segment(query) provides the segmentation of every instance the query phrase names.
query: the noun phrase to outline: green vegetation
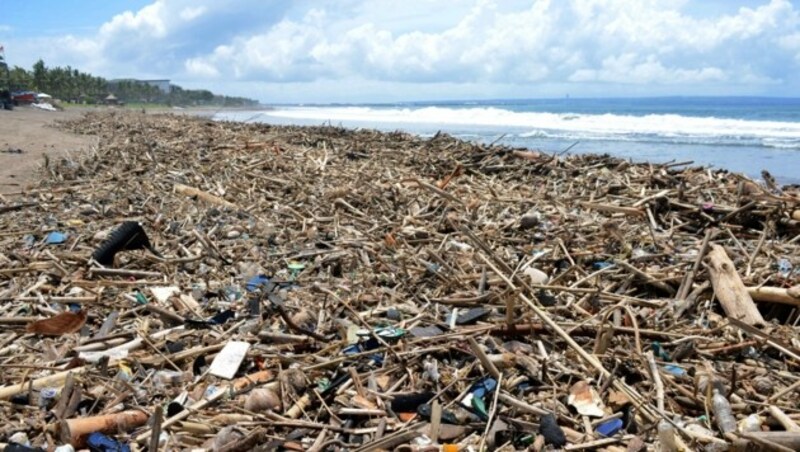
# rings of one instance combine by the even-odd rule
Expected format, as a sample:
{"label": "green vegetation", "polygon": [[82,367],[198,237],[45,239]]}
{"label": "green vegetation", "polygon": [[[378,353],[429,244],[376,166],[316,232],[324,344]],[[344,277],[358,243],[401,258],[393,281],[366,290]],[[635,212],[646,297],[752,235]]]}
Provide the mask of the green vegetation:
{"label": "green vegetation", "polygon": [[172,85],[169,93],[162,92],[159,88],[140,81],[132,80],[119,80],[111,81],[82,72],[69,66],[48,68],[43,61],[39,60],[33,66],[30,72],[16,65],[10,72],[10,83],[13,90],[33,90],[46,93],[65,102],[81,104],[101,104],[109,94],[113,94],[119,102],[147,106],[155,104],[165,106],[224,106],[229,107],[256,106],[258,102],[248,98],[218,95],[206,90],[191,90]]}

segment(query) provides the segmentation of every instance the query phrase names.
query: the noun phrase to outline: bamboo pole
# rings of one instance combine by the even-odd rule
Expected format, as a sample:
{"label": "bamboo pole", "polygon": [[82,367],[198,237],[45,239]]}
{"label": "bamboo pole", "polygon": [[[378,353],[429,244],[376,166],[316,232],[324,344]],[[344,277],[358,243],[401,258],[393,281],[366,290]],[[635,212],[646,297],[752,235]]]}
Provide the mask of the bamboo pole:
{"label": "bamboo pole", "polygon": [[76,447],[84,447],[86,438],[89,434],[97,432],[104,433],[113,433],[122,431],[126,432],[145,424],[150,416],[146,412],[139,410],[130,410],[117,413],[104,415],[64,420],[59,423],[59,435],[62,442],[68,443]]}

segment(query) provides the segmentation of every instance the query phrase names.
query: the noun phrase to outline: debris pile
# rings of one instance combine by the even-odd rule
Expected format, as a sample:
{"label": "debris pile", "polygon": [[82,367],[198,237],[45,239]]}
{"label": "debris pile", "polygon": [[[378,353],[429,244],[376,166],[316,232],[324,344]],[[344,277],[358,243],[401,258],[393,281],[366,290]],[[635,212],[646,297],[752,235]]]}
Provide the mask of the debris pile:
{"label": "debris pile", "polygon": [[800,447],[800,335],[800,190],[721,171],[674,164],[634,164],[606,156],[560,156],[460,141],[441,133],[431,138],[333,127],[291,127],[221,122],[176,116],[100,113],[62,125],[70,130],[99,136],[99,145],[83,158],[47,161],[38,187],[6,196],[0,206],[0,324],[1,439],[13,450],[297,450],[603,450],[796,449]]}

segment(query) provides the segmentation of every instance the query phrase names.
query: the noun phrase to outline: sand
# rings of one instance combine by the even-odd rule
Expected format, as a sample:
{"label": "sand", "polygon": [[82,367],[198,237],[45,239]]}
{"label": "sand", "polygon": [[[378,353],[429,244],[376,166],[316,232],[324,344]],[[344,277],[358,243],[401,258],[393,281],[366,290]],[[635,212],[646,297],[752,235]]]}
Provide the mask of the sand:
{"label": "sand", "polygon": [[41,110],[29,107],[19,107],[11,111],[0,110],[0,194],[18,192],[36,179],[36,173],[44,161],[44,155],[55,158],[86,151],[97,141],[94,137],[74,134],[62,131],[52,126],[55,121],[76,118],[85,113],[85,109],[77,108],[54,112]]}

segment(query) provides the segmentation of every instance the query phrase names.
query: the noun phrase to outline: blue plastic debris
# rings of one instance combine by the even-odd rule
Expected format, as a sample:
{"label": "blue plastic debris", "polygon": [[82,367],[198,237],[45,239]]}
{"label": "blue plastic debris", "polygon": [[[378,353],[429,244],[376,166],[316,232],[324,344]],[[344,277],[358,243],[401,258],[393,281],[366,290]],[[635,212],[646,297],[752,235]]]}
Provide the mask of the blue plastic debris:
{"label": "blue plastic debris", "polygon": [[68,234],[60,232],[54,231],[48,234],[45,239],[45,244],[61,244],[65,242],[68,238]]}
{"label": "blue plastic debris", "polygon": [[486,378],[474,384],[471,393],[473,397],[477,397],[481,398],[490,393],[497,387],[497,381],[492,378]]}
{"label": "blue plastic debris", "polygon": [[664,366],[664,370],[673,375],[678,376],[683,376],[687,375],[687,374],[686,370],[679,366],[670,364]]}
{"label": "blue plastic debris", "polygon": [[613,263],[605,261],[597,261],[599,262],[594,262],[592,265],[593,269],[597,270],[601,270],[613,266]]}
{"label": "blue plastic debris", "polygon": [[788,259],[782,258],[777,261],[778,271],[781,277],[785,278],[789,278],[791,275],[793,267],[791,263]]}
{"label": "blue plastic debris", "polygon": [[95,432],[89,435],[87,439],[87,446],[91,452],[130,452],[131,450],[129,446],[121,443],[101,433]]}
{"label": "blue plastic debris", "polygon": [[261,274],[251,278],[247,283],[245,287],[248,292],[253,292],[257,290],[262,286],[266,285],[270,282],[270,278],[265,275]]}
{"label": "blue plastic debris", "polygon": [[479,381],[473,385],[469,393],[462,401],[462,405],[473,409],[480,417],[484,419],[488,418],[488,412],[484,398],[495,390],[497,386],[497,382],[495,379],[487,377]]}
{"label": "blue plastic debris", "polygon": [[621,419],[617,418],[598,425],[596,431],[601,435],[607,437],[611,437],[617,433],[621,430],[623,426],[623,422]]}
{"label": "blue plastic debris", "polygon": [[45,450],[40,448],[36,448],[21,444],[12,442],[10,442],[4,449],[4,451],[15,452],[44,452]]}

